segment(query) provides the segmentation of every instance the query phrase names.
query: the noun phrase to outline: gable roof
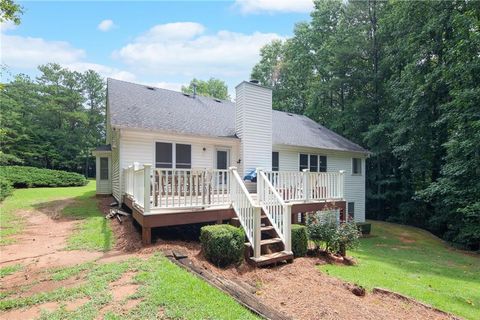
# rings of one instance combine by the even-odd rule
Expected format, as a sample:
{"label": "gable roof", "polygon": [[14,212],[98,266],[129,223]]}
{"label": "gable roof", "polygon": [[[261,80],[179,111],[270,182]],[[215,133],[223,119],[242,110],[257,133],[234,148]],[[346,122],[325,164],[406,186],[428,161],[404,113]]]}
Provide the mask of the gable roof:
{"label": "gable roof", "polygon": [[[235,104],[229,101],[215,99],[198,95],[194,98],[179,92],[116,80],[108,78],[107,84],[108,110],[112,127],[142,129],[157,131],[163,131],[181,134],[215,137],[235,137]],[[344,151],[362,152],[367,153],[365,149],[319,124],[305,116],[273,110],[272,114],[273,138],[273,144],[277,144],[308,147]]]}

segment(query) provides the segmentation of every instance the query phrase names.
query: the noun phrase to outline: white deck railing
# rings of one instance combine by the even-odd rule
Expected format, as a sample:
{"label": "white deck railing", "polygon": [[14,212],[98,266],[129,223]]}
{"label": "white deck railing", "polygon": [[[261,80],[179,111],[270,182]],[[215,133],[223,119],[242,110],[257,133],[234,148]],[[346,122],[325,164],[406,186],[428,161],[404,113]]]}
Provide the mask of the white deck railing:
{"label": "white deck railing", "polygon": [[178,208],[205,207],[213,205],[230,205],[230,200],[229,192],[230,186],[230,176],[227,170],[201,169],[155,169],[153,182],[153,207],[164,208]]}
{"label": "white deck railing", "polygon": [[257,190],[260,205],[271,222],[277,233],[285,245],[285,251],[291,251],[291,205],[285,203],[282,197],[269,180],[265,172],[260,170],[257,175],[257,181],[258,185]]}
{"label": "white deck railing", "polygon": [[230,195],[232,205],[237,215],[249,241],[252,245],[254,253],[254,257],[260,257],[261,225],[261,208],[255,204],[244,184],[235,167],[231,167],[230,172],[231,176]]}
{"label": "white deck railing", "polygon": [[269,171],[264,172],[266,177],[282,198],[287,202],[317,200],[327,200],[342,199],[344,196],[344,171],[334,172],[309,172],[307,169],[302,172],[282,171]]}

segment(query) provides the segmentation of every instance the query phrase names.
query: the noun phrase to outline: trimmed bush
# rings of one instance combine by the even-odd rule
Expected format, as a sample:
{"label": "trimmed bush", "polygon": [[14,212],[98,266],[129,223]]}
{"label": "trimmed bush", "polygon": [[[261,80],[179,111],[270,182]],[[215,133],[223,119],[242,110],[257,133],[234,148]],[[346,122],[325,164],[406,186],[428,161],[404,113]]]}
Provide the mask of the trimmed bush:
{"label": "trimmed bush", "polygon": [[82,175],[77,173],[55,170],[37,168],[33,167],[19,166],[0,166],[0,176],[11,182],[12,186],[15,188],[48,187],[57,187],[80,186],[86,185],[87,179]]}
{"label": "trimmed bush", "polygon": [[244,259],[244,252],[245,234],[243,229],[234,227],[234,226],[224,224],[222,225],[213,225],[205,226],[201,228],[200,240],[202,245],[202,249],[206,258],[214,264],[220,267],[225,267],[232,264],[238,264]]}
{"label": "trimmed bush", "polygon": [[363,234],[361,235],[369,235],[371,232],[371,223],[367,223],[363,222],[365,223],[357,223],[358,230]]}
{"label": "trimmed bush", "polygon": [[307,229],[305,226],[296,224],[292,224],[291,229],[291,236],[292,250],[295,257],[302,257],[306,255],[308,247],[308,240]]}
{"label": "trimmed bush", "polygon": [[1,176],[0,177],[0,202],[2,201],[8,196],[12,193],[13,188],[10,181],[7,180]]}

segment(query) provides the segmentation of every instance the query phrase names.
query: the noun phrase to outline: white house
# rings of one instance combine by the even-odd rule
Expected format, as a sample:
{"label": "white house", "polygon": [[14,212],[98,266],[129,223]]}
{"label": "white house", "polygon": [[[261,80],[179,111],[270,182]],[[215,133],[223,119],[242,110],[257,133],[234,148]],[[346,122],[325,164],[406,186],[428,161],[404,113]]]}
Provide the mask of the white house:
{"label": "white house", "polygon": [[[290,224],[302,213],[334,207],[361,223],[365,218],[365,160],[368,156],[368,151],[317,123],[305,116],[272,110],[272,90],[256,83],[245,81],[236,86],[236,103],[116,80],[107,79],[107,144],[93,151],[97,158],[97,194],[112,194],[118,202],[132,208],[134,217],[142,227],[143,242],[150,243],[150,231],[152,227],[213,221],[235,220],[244,228],[251,246],[252,261],[259,264],[291,259],[290,236]],[[257,169],[256,183],[244,183],[243,177],[253,169]]]}

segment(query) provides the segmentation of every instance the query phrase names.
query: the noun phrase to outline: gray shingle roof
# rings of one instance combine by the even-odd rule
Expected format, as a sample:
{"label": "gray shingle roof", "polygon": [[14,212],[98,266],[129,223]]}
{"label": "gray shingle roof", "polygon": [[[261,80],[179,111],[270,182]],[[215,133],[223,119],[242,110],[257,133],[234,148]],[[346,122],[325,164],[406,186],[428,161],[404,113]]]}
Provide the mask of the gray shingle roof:
{"label": "gray shingle roof", "polygon": [[[173,132],[183,134],[217,137],[235,137],[235,104],[229,101],[220,100],[199,96],[194,99],[179,92],[112,79],[108,79],[108,87],[107,92],[111,125],[115,127],[126,128],[133,128]],[[367,152],[367,150],[322,126],[305,116],[287,113],[274,110],[272,114],[273,132],[273,143],[278,144],[346,151]]]}

